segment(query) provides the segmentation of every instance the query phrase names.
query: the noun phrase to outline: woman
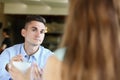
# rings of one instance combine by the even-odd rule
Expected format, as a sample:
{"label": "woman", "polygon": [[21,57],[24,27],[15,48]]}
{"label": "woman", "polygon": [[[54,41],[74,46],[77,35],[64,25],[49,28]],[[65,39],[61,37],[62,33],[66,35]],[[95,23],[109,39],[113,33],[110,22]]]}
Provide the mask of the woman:
{"label": "woman", "polygon": [[63,69],[62,73],[63,79],[61,80],[120,80],[119,75],[120,75],[119,68],[120,66],[119,61],[120,61],[118,56],[120,55],[119,52],[119,51],[118,31],[116,31],[119,29],[118,22],[118,17],[114,3],[114,0],[71,0],[70,3],[70,10],[66,28],[65,34],[63,38],[62,46],[67,48],[66,53],[64,57],[63,64]]}
{"label": "woman", "polygon": [[[119,44],[118,37],[119,23],[118,25],[119,22],[117,10],[117,1],[113,0],[70,0],[69,14],[67,20],[65,29],[62,42],[61,45],[62,48],[66,48],[61,71],[61,80],[120,80],[120,76],[119,78],[120,72],[120,63],[119,55],[120,57]],[[50,76],[55,77],[55,75],[51,76],[49,72],[49,74]],[[51,80],[49,79],[44,79],[47,80]],[[115,1],[116,3],[116,4],[114,3]],[[63,53],[58,53],[61,54]]]}
{"label": "woman", "polygon": [[11,46],[12,44],[10,33],[10,29],[8,28],[4,28],[2,32],[2,34],[4,38],[4,40],[3,40],[0,48],[0,52],[1,54],[3,50]]}
{"label": "woman", "polygon": [[[116,1],[114,0],[70,0],[69,13],[66,24],[65,30],[62,41],[61,46],[63,49],[65,46],[65,50],[63,50],[63,54],[65,52],[64,58],[61,65],[58,60],[58,64],[51,65],[51,61],[55,61],[50,59],[46,66],[43,77],[46,80],[53,80],[52,78],[56,79],[56,80],[60,79],[61,80],[120,80],[120,76],[119,78],[120,72],[120,61],[119,56],[120,56],[118,35],[119,25],[119,21],[117,11],[117,4],[113,3]],[[58,74],[51,74],[51,72],[55,73],[56,72],[58,72]],[[57,70],[55,71],[53,72],[53,70]],[[47,73],[45,72],[48,71]]]}

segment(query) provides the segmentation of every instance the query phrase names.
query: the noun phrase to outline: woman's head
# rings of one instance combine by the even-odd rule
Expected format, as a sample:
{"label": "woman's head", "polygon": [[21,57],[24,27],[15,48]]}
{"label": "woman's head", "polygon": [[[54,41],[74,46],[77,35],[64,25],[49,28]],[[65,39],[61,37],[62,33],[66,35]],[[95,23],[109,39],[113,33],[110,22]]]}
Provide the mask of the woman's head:
{"label": "woman's head", "polygon": [[[106,26],[113,25],[113,26],[117,25],[118,27],[118,20],[116,8],[115,8],[113,0],[70,0],[69,5],[70,5],[69,8],[69,13],[67,19],[67,21],[65,31],[65,35],[63,36],[67,37],[71,37],[70,38],[66,38],[66,40],[64,40],[66,44],[67,45],[71,45],[69,44],[70,42],[75,40],[75,38],[79,38],[79,33],[83,32],[83,31],[87,34],[85,31],[89,32],[90,31],[93,29],[99,29],[99,27],[104,29],[108,27],[103,27]],[[108,28],[110,28],[109,26]],[[84,33],[83,35],[85,35]]]}
{"label": "woman's head", "polygon": [[65,55],[63,71],[64,71],[64,75],[63,76],[64,80],[115,80],[116,70],[116,68],[115,70],[116,65],[114,65],[116,61],[115,57],[116,57],[118,50],[119,46],[118,45],[118,17],[117,13],[116,8],[114,5],[114,4],[113,0],[70,0],[69,14],[67,18],[66,28],[65,29],[65,33],[63,37],[62,46],[67,47],[67,50]]}
{"label": "woman's head", "polygon": [[6,37],[10,36],[10,29],[8,28],[4,28],[2,32],[4,37]]}

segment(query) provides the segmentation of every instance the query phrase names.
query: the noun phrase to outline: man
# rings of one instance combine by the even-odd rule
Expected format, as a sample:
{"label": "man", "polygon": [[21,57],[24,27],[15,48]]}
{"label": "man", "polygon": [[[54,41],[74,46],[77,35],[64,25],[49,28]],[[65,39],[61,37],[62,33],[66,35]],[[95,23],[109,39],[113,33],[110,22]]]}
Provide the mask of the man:
{"label": "man", "polygon": [[43,69],[44,68],[48,58],[52,58],[53,57],[53,53],[49,50],[45,48],[42,46],[41,45],[44,39],[46,30],[45,24],[46,22],[44,18],[40,16],[33,15],[31,16],[27,16],[25,24],[25,26],[21,31],[21,35],[24,37],[25,41],[24,43],[15,45],[11,47],[4,50],[0,56],[0,80],[11,80],[9,72],[9,63],[12,63],[14,61],[24,61],[32,63],[38,63],[36,64],[40,67],[39,68]]}

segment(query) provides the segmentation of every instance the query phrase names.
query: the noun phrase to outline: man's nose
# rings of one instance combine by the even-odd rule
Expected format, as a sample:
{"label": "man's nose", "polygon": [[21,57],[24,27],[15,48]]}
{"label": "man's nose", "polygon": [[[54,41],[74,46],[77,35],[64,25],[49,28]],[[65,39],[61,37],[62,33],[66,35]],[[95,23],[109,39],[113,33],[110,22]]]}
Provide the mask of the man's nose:
{"label": "man's nose", "polygon": [[37,31],[36,34],[38,36],[42,35],[41,34],[40,31]]}

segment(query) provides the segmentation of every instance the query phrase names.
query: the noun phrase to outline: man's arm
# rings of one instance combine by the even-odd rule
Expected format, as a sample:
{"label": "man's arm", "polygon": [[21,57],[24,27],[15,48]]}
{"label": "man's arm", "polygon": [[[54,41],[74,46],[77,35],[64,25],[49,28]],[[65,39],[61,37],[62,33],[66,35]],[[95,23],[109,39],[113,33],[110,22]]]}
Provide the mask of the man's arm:
{"label": "man's arm", "polygon": [[4,50],[0,56],[0,79],[3,80],[7,80],[8,77],[9,79],[9,74],[5,68],[8,66],[6,66],[9,62],[10,56],[8,52],[5,50],[5,52]]}

